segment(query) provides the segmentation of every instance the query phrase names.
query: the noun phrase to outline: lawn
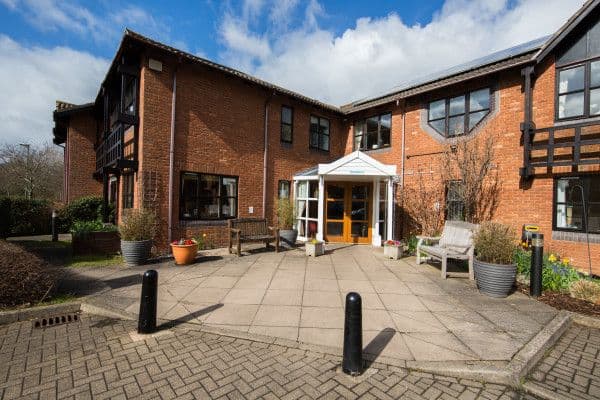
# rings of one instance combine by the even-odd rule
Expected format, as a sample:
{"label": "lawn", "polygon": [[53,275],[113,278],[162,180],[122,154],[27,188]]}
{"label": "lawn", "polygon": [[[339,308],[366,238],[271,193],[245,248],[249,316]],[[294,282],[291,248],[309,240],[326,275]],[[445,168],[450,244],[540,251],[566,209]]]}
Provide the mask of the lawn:
{"label": "lawn", "polygon": [[120,265],[124,262],[121,255],[74,255],[69,258],[66,264],[66,266],[74,268],[87,267],[96,267],[113,266]]}

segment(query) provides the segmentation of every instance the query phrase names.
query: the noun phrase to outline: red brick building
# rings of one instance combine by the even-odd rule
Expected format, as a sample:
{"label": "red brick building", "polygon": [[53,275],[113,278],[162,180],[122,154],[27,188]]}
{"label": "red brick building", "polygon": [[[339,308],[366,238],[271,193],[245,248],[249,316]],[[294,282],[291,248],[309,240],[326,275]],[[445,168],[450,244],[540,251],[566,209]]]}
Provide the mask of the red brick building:
{"label": "red brick building", "polygon": [[293,197],[301,240],[313,236],[327,240],[380,245],[384,239],[406,237],[418,223],[403,202],[403,193],[425,182],[445,192],[445,199],[432,205],[446,218],[462,218],[463,206],[453,197],[455,181],[444,181],[444,154],[466,140],[493,138],[493,169],[499,178],[500,187],[491,218],[509,224],[519,231],[524,223],[537,224],[545,235],[546,248],[572,258],[577,266],[588,267],[587,237],[596,275],[600,269],[600,1],[589,1],[554,35],[502,51],[401,87],[390,93],[338,107],[324,103],[157,42],[127,30],[94,103],[78,106],[60,103],[55,112],[55,144],[65,143],[65,199],[70,200],[88,194],[100,194],[117,206],[117,220],[126,208],[149,207],[155,209],[162,223],[157,245],[165,249],[169,239],[200,232],[207,233],[213,243],[223,245],[226,239],[225,227],[227,218],[256,216],[274,220],[277,197]]}

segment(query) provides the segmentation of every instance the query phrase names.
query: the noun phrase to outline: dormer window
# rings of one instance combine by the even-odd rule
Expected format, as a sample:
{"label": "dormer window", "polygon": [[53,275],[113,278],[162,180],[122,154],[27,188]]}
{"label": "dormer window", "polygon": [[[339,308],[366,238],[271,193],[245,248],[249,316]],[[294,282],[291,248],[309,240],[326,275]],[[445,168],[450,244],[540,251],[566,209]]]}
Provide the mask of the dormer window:
{"label": "dormer window", "polygon": [[446,137],[453,137],[462,135],[471,131],[485,118],[490,111],[490,88],[485,88],[450,98],[437,100],[430,103],[428,110],[428,124],[439,133]]}

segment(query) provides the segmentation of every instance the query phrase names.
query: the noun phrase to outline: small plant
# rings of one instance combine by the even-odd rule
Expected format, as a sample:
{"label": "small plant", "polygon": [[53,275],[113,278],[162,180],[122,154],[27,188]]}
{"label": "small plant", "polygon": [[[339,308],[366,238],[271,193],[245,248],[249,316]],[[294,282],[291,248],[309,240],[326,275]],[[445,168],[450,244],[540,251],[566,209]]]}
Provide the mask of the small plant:
{"label": "small plant", "polygon": [[386,246],[390,246],[399,247],[403,245],[404,244],[400,241],[396,240],[388,240],[384,242],[385,247]]}
{"label": "small plant", "polygon": [[87,235],[92,232],[114,232],[118,230],[115,225],[109,224],[105,224],[100,221],[78,221],[74,222],[70,231],[73,236],[83,236]]}
{"label": "small plant", "polygon": [[516,249],[514,256],[514,262],[517,266],[517,271],[519,275],[523,275],[525,278],[529,278],[530,274],[531,262],[531,252],[526,250],[521,247]]}
{"label": "small plant", "polygon": [[575,298],[587,301],[598,304],[600,303],[600,284],[596,282],[582,279],[574,282],[570,284],[569,289],[570,295]]}
{"label": "small plant", "polygon": [[512,265],[514,256],[516,249],[514,231],[508,226],[495,222],[483,222],[480,226],[474,238],[474,242],[477,259],[482,262],[494,264],[507,265]]}
{"label": "small plant", "polygon": [[171,244],[173,245],[184,246],[196,245],[199,243],[195,240],[197,239],[187,239],[181,238],[181,239],[173,241]]}
{"label": "small plant", "polygon": [[411,255],[415,255],[416,253],[417,246],[418,242],[418,240],[417,236],[413,235],[411,235],[408,239],[408,253]]}
{"label": "small plant", "polygon": [[277,207],[277,218],[278,224],[280,228],[288,230],[293,228],[294,220],[294,208],[292,203],[289,198],[283,198],[278,200]]}
{"label": "small plant", "polygon": [[153,239],[156,233],[157,225],[155,212],[143,209],[132,209],[123,216],[123,220],[119,226],[119,232],[123,241],[141,241]]}
{"label": "small plant", "polygon": [[203,250],[208,248],[212,248],[212,244],[211,243],[207,241],[207,235],[208,234],[204,233],[202,234],[197,236],[193,239],[197,242],[199,250]]}
{"label": "small plant", "polygon": [[570,266],[570,260],[567,258],[561,258],[558,254],[551,253],[544,256],[542,275],[542,286],[544,290],[557,291],[566,291],[572,283],[581,279],[581,278],[578,272]]}

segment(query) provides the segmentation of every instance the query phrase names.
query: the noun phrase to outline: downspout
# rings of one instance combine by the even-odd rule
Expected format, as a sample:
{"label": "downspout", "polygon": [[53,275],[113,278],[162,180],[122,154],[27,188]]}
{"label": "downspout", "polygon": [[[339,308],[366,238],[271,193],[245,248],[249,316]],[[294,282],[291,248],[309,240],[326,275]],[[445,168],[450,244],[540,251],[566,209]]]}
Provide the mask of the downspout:
{"label": "downspout", "polygon": [[[401,202],[402,212],[401,210],[402,219],[404,219],[404,192],[405,162],[406,161],[405,140],[405,130],[406,108],[406,99],[403,100],[401,115],[402,115],[401,147],[401,171],[400,182],[401,198]],[[404,221],[402,221],[400,227],[400,237],[403,237],[404,229]]]}
{"label": "downspout", "polygon": [[168,191],[168,243],[172,243],[173,217],[173,198],[174,192],[173,188],[174,184],[174,157],[175,135],[175,126],[176,104],[177,78],[177,66],[173,73],[172,107],[171,112],[170,138],[169,159],[169,168]]}
{"label": "downspout", "polygon": [[532,134],[535,128],[535,125],[532,120],[532,77],[534,73],[534,66],[527,66],[522,69],[521,73],[524,78],[524,120],[521,124],[520,129],[522,131],[523,143],[523,166],[520,170],[520,176],[525,179],[530,179],[532,172],[529,161],[529,156]]}
{"label": "downspout", "polygon": [[269,107],[271,99],[275,94],[273,91],[265,101],[264,108],[264,141],[263,164],[263,182],[262,205],[262,218],[266,218],[267,187],[267,179],[268,157],[268,119]]}

